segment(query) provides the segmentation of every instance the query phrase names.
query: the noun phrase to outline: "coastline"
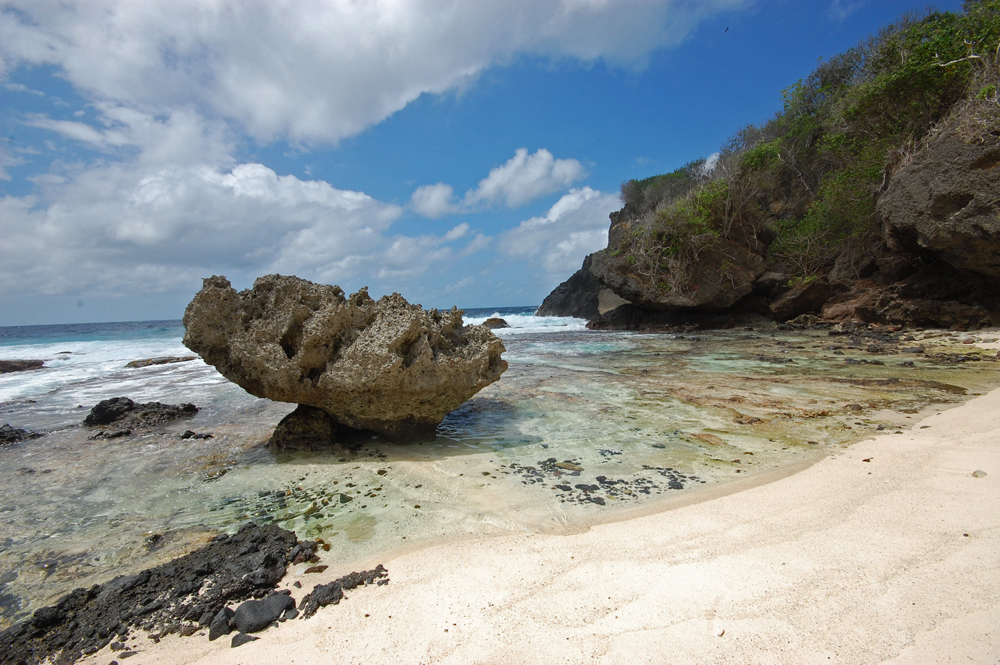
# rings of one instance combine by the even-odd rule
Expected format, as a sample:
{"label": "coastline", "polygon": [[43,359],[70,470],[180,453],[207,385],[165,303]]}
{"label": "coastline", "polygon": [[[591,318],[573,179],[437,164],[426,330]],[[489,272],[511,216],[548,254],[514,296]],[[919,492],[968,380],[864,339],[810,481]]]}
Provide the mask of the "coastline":
{"label": "coastline", "polygon": [[[259,634],[260,640],[233,650],[227,640],[170,636],[155,644],[139,640],[141,663],[394,662],[510,663],[643,662],[897,663],[990,662],[1000,655],[1000,585],[1000,442],[999,388],[952,408],[941,408],[900,434],[887,433],[858,443],[772,482],[751,476],[740,482],[751,485],[685,505],[660,505],[658,512],[597,525],[574,534],[516,534],[447,542],[379,559],[388,568],[392,584],[376,589],[357,589],[339,606],[326,608],[309,621],[292,621]],[[329,560],[330,570],[306,577],[292,568],[280,586],[301,580],[296,596],[350,571]],[[105,663],[115,654],[105,650],[80,662]]]}

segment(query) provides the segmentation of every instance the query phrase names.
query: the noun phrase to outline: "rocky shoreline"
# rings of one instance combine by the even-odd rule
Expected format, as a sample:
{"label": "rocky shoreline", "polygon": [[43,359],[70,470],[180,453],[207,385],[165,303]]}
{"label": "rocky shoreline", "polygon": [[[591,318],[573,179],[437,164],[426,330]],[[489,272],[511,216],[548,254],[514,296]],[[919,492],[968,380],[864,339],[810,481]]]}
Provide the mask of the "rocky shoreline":
{"label": "rocky shoreline", "polygon": [[[251,634],[300,616],[289,590],[274,591],[290,564],[318,561],[316,541],[299,541],[294,533],[272,524],[260,526],[249,522],[232,535],[221,534],[209,544],[186,555],[134,575],[119,576],[102,585],[76,589],[52,605],[37,609],[30,618],[0,633],[0,665],[17,665],[47,662],[70,663],[108,647],[123,659],[138,653],[130,643],[142,632],[155,642],[172,633],[187,637],[199,634],[213,640],[236,631],[231,643],[234,648],[255,639]],[[330,583],[316,586],[303,600],[303,619],[312,616],[320,607],[341,602],[343,591],[371,584],[383,585],[388,582],[387,571],[380,565],[373,570],[352,573]]]}

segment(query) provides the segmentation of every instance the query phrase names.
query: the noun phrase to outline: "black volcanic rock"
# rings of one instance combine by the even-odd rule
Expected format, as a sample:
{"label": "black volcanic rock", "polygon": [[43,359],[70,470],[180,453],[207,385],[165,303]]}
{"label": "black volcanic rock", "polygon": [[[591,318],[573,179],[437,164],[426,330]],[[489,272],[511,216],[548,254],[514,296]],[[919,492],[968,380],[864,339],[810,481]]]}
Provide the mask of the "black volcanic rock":
{"label": "black volcanic rock", "polygon": [[198,412],[198,408],[193,404],[169,405],[157,402],[137,403],[126,397],[117,397],[102,401],[94,406],[83,422],[84,425],[93,427],[104,426],[112,426],[91,438],[114,438],[130,433],[132,429],[154,427],[178,418],[192,416]]}
{"label": "black volcanic rock", "polygon": [[39,369],[44,366],[44,361],[40,360],[0,360],[0,374]]}
{"label": "black volcanic rock", "polygon": [[231,633],[232,629],[230,622],[233,618],[235,614],[233,610],[227,607],[223,607],[213,618],[209,626],[209,641],[213,641],[218,638],[227,635]]}
{"label": "black volcanic rock", "polygon": [[103,648],[114,639],[123,640],[131,631],[140,627],[149,631],[188,633],[197,628],[200,618],[208,612],[217,616],[228,603],[243,601],[274,587],[284,574],[289,552],[296,544],[296,535],[275,525],[258,526],[248,522],[233,536],[220,536],[206,546],[165,564],[131,575],[118,576],[106,584],[77,589],[63,597],[54,606],[37,609],[32,617],[0,633],[0,665],[43,662],[58,656],[58,662],[72,663],[86,652]]}
{"label": "black volcanic rock", "polygon": [[4,424],[0,429],[0,446],[9,444],[18,443],[22,441],[37,438],[42,434],[27,430],[13,427],[8,424]]}
{"label": "black volcanic rock", "polygon": [[234,620],[236,629],[242,633],[253,633],[263,630],[276,621],[286,610],[295,609],[295,600],[285,593],[273,593],[260,600],[248,600],[241,604],[235,611]]}
{"label": "black volcanic rock", "polygon": [[375,584],[382,585],[388,583],[388,573],[383,565],[379,564],[375,569],[362,572],[353,572],[329,583],[315,586],[313,590],[302,599],[301,607],[305,619],[313,616],[320,607],[339,604],[344,596],[343,591],[353,589],[359,586]]}

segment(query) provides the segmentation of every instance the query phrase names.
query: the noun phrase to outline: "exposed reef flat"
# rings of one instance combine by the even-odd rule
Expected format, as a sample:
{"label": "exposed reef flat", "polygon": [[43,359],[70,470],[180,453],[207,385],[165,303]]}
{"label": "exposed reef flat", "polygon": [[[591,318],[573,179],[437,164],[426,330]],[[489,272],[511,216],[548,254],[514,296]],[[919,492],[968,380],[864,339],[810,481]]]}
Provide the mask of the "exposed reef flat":
{"label": "exposed reef flat", "polygon": [[[1000,384],[997,349],[986,349],[1000,334],[851,326],[780,330],[771,328],[664,335],[588,332],[510,336],[511,367],[501,380],[445,418],[434,441],[398,444],[369,436],[344,445],[292,448],[265,445],[275,426],[293,407],[251,397],[198,362],[171,367],[179,391],[156,396],[168,403],[190,396],[203,408],[196,414],[111,440],[90,442],[91,427],[67,427],[1,449],[0,484],[15,488],[0,504],[0,626],[8,626],[77,587],[103,583],[115,575],[163,563],[248,520],[276,524],[309,539],[323,538],[331,561],[366,569],[393,549],[455,538],[477,538],[513,531],[569,533],[666,501],[686,501],[709,488],[838,453],[876,432],[902,432],[935,405],[955,404]],[[27,429],[41,404],[0,404],[3,421]],[[217,393],[191,393],[210,376],[218,383]],[[84,418],[72,401],[70,425]]]}
{"label": "exposed reef flat", "polygon": [[995,415],[1000,408],[1000,390],[930,416],[900,435],[886,434],[861,442],[788,477],[765,476],[703,492],[702,501],[569,534],[514,534],[434,545],[389,558],[394,581],[382,593],[361,595],[337,609],[337,623],[296,622],[239,650],[169,636],[144,651],[144,662],[157,664],[252,665],[280,662],[291,652],[304,662],[342,661],[379,663],[480,662],[507,664],[602,661],[661,663],[665,653],[675,662],[748,662],[799,663],[809,659],[843,663],[992,662],[1000,651],[998,599],[1000,586],[1000,452]]}

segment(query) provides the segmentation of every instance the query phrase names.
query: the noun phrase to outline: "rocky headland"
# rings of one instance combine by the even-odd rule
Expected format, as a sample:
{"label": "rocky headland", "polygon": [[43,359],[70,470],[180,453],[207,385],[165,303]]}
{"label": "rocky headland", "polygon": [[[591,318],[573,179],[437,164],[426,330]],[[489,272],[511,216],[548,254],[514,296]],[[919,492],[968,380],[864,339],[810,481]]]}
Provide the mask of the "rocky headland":
{"label": "rocky headland", "polygon": [[[690,241],[699,245],[686,262],[670,259],[651,267],[628,237],[651,222],[632,204],[612,214],[608,248],[587,257],[582,268],[546,298],[538,314],[586,317],[595,329],[661,329],[691,327],[727,327],[763,316],[778,323],[877,323],[966,329],[1000,324],[1000,140],[1000,136],[969,145],[954,131],[945,131],[931,140],[890,178],[877,203],[878,235],[870,244],[846,242],[810,275],[800,275],[768,251],[775,234],[766,223],[728,238],[707,233]],[[619,298],[617,306],[599,310],[598,301],[608,290]]]}
{"label": "rocky headland", "polygon": [[210,277],[184,312],[185,345],[218,369],[221,374],[255,396],[322,409],[339,427],[378,433],[394,441],[430,435],[446,415],[488,385],[496,381],[507,368],[503,343],[484,326],[463,325],[462,312],[454,308],[450,311],[424,310],[396,293],[374,301],[364,288],[348,298],[340,287],[316,284],[294,277],[271,275],[259,278],[253,288],[238,293],[224,277]]}
{"label": "rocky headland", "polygon": [[766,319],[785,325],[852,322],[964,329],[998,325],[1000,318],[1000,65],[994,53],[998,38],[994,7],[985,3],[970,3],[962,14],[940,14],[888,26],[880,35],[821,64],[811,76],[784,91],[785,107],[772,120],[740,129],[710,160],[698,160],[667,174],[626,182],[622,187],[622,209],[611,214],[607,248],[586,257],[580,270],[551,292],[537,314],[585,317],[595,329],[661,329],[729,326]]}

